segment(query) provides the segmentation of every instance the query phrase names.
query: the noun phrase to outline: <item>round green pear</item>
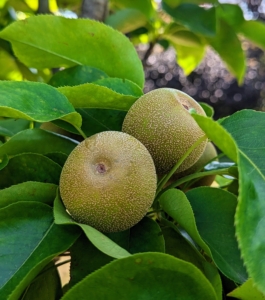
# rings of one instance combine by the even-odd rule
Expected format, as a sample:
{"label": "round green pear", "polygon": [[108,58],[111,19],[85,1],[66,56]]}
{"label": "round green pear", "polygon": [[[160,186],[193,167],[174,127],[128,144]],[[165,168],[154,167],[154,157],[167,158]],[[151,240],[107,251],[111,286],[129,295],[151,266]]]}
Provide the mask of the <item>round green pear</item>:
{"label": "round green pear", "polygon": [[[206,116],[203,108],[191,97],[185,93],[175,89],[165,88],[161,88],[152,91],[140,97],[130,108],[123,122],[122,131],[132,135],[144,144],[153,158],[156,168],[158,174],[164,174],[170,171],[172,168],[196,141],[205,135],[191,115],[191,111],[195,111],[199,115]],[[200,158],[207,144],[207,137],[205,140],[198,145],[184,161],[180,166],[177,172],[183,171],[194,165],[196,161]]]}
{"label": "round green pear", "polygon": [[103,232],[115,232],[125,230],[133,226],[143,218],[152,204],[155,197],[156,190],[157,178],[154,163],[150,154],[144,145],[135,138],[125,133],[116,131],[106,131],[94,135],[86,139],[77,146],[70,154],[64,165],[61,173],[59,186],[62,200],[67,210],[74,220],[81,223],[87,224]]}

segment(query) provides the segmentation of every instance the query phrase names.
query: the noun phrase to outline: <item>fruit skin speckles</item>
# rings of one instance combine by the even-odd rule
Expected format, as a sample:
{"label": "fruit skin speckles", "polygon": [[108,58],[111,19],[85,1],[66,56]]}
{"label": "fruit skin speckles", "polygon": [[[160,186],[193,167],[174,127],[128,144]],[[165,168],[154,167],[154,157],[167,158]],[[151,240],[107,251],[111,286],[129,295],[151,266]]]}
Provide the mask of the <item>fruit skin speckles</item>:
{"label": "fruit skin speckles", "polygon": [[[190,110],[194,109],[200,115],[206,116],[204,111],[200,105],[192,98],[183,92],[174,89],[166,88],[161,88],[150,92],[139,98],[132,106],[128,112],[123,122],[122,131],[132,135],[144,144],[152,156],[156,167],[158,175],[167,173],[195,142],[204,135],[204,133],[190,114]],[[207,141],[205,140],[187,157],[178,170],[178,172],[184,171],[193,165],[197,161],[204,151]]]}
{"label": "fruit skin speckles", "polygon": [[72,152],[69,156],[63,168],[60,179],[60,194],[65,206],[73,218],[78,222],[90,225],[103,232],[113,232],[125,230],[133,226],[143,218],[153,202],[155,196],[157,179],[154,164],[151,156],[143,144],[133,137],[125,133],[114,131],[106,131],[94,135],[81,142]]}

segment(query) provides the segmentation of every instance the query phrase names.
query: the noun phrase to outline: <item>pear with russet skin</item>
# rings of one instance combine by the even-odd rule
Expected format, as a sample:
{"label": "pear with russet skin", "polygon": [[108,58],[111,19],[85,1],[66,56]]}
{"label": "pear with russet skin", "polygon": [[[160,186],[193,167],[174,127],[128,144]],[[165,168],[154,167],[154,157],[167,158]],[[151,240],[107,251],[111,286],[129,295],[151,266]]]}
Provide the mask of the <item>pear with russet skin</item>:
{"label": "pear with russet skin", "polygon": [[152,158],[145,146],[135,138],[125,133],[116,131],[106,131],[94,135],[86,139],[77,146],[70,154],[63,167],[59,185],[61,198],[66,208],[73,219],[80,223],[87,224],[103,232],[115,232],[125,230],[133,226],[143,218],[152,204],[155,197],[157,180],[154,163]]}
{"label": "pear with russet skin", "polygon": [[[191,115],[190,111],[193,110],[199,115],[206,116],[205,112],[199,104],[192,98],[185,93],[175,89],[167,88],[160,88],[147,93],[139,98],[132,106],[129,110],[123,122],[122,131],[132,135],[144,144],[153,158],[156,168],[158,174],[164,174],[170,171],[172,168],[194,143],[199,139],[205,135]],[[201,156],[207,144],[207,137],[205,140],[199,144],[183,162],[177,171],[178,172],[184,171],[194,165]]]}

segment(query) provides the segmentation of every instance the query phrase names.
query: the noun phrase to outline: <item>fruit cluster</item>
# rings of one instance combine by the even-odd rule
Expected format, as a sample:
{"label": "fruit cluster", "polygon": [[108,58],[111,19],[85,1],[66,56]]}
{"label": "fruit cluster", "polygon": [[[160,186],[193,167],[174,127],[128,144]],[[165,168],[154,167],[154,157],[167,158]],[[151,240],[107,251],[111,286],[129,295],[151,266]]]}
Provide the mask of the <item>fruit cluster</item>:
{"label": "fruit cluster", "polygon": [[[162,88],[150,92],[142,96],[132,105],[123,122],[122,132],[114,131],[107,131],[96,134],[86,139],[77,146],[69,156],[62,170],[60,181],[60,193],[64,204],[74,220],[94,227],[103,232],[113,232],[125,230],[133,226],[143,218],[154,201],[157,185],[157,177],[167,174],[194,143],[205,135],[191,115],[191,111],[195,110],[197,114],[205,116],[205,112],[195,100],[183,92],[174,89]],[[207,145],[206,137],[190,154],[183,162],[177,170],[174,176],[178,177],[192,173],[195,169],[203,167],[206,161],[204,150],[212,147]],[[215,150],[210,150],[212,158],[216,156]]]}

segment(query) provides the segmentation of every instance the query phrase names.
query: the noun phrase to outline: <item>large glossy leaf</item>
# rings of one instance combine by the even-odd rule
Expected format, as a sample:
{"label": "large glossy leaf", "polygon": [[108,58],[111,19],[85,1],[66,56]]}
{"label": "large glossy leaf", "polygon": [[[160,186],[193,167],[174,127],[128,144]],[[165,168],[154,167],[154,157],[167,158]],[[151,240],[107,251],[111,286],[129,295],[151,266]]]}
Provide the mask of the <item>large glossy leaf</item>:
{"label": "large glossy leaf", "polygon": [[53,152],[59,152],[67,154],[70,154],[73,149],[77,146],[78,142],[57,134],[40,129],[28,129],[18,133],[8,140],[7,142],[0,146],[0,157],[5,154],[12,156],[22,153],[34,153],[45,154]]}
{"label": "large glossy leaf", "polygon": [[205,9],[197,5],[190,3],[184,3],[177,6],[173,8],[163,1],[162,6],[165,11],[170,15],[179,23],[183,25],[189,29],[193,32],[201,34],[207,36],[214,36],[216,33],[216,22],[215,9],[214,7],[207,9]]}
{"label": "large glossy leaf", "polygon": [[50,205],[52,205],[56,195],[57,185],[49,183],[35,182],[30,181],[26,182],[10,186],[11,187],[0,190],[0,208],[4,207],[11,204],[22,201],[32,201],[41,202]]}
{"label": "large glossy leaf", "polygon": [[113,13],[113,14],[108,17],[105,21],[106,24],[114,28],[115,29],[120,31],[125,34],[130,32],[143,26],[147,23],[147,19],[145,15],[140,11],[136,9],[130,8],[125,8]]}
{"label": "large glossy leaf", "polygon": [[[236,199],[234,195],[221,190],[209,188],[193,189],[187,193],[188,200],[184,193],[178,190],[167,190],[160,198],[160,202],[164,210],[179,223],[194,241],[212,258],[219,269],[228,277],[233,279],[234,281],[242,283],[247,277],[243,267],[243,263],[240,259],[240,255],[235,237],[235,230],[233,225],[235,208],[236,204]],[[193,199],[197,199],[197,203],[193,204]],[[220,236],[224,237],[221,240]]]}
{"label": "large glossy leaf", "polygon": [[[64,66],[87,65],[98,68],[112,77],[125,78],[131,80],[143,88],[144,78],[144,74],[141,62],[134,47],[124,35],[108,26],[96,21],[87,19],[68,19],[56,16],[41,15],[29,18],[25,20],[16,22],[7,27],[0,33],[0,37],[11,42],[16,55],[22,62],[28,66],[40,69]],[[45,33],[45,35],[39,35],[40,31]]]}
{"label": "large glossy leaf", "polygon": [[235,219],[237,237],[245,264],[248,272],[250,276],[261,291],[265,294],[265,262],[263,258],[265,249],[265,236],[263,230],[265,227],[265,204],[264,200],[265,188],[265,163],[264,154],[265,142],[264,138],[265,132],[265,113],[248,110],[243,110],[225,119],[222,124],[233,137],[237,144],[238,148],[239,191],[239,202],[237,208]]}
{"label": "large glossy leaf", "polygon": [[8,299],[13,300],[17,300],[23,291],[37,274],[55,257],[59,254],[65,252],[74,242],[79,235],[73,228],[55,225],[53,221],[53,217],[52,208],[43,203],[33,202],[20,202],[8,206],[0,210],[0,238],[2,242],[0,245],[0,267],[1,271],[0,276],[0,299],[4,300]]}
{"label": "large glossy leaf", "polygon": [[215,49],[226,64],[231,73],[235,75],[240,84],[243,82],[244,77],[246,69],[246,59],[245,54],[242,48],[241,43],[233,27],[232,27],[222,20],[219,20],[217,27],[217,35],[213,38],[208,38],[209,44]]}
{"label": "large glossy leaf", "polygon": [[125,95],[115,91],[107,87],[98,85],[94,83],[83,84],[78,86],[68,87],[63,87],[57,88],[61,93],[65,95],[75,108],[102,108],[107,109],[128,110],[131,106],[139,97],[132,95]]}
{"label": "large glossy leaf", "polygon": [[82,300],[87,298],[88,293],[91,299],[103,300],[114,299],[126,299],[130,300],[135,299],[163,299],[167,300],[175,299],[177,294],[178,299],[185,299],[189,300],[196,299],[208,300],[217,299],[214,289],[208,281],[197,268],[191,264],[173,257],[166,254],[149,252],[138,254],[125,258],[113,261],[99,270],[88,276],[77,285],[67,292],[62,298],[62,300],[78,299]]}
{"label": "large glossy leaf", "polygon": [[118,245],[110,239],[105,235],[94,228],[88,225],[83,224],[75,222],[67,212],[63,204],[58,195],[57,196],[54,203],[54,211],[55,223],[62,225],[66,224],[73,225],[78,225],[83,231],[92,244],[101,251],[111,257],[120,258],[130,256],[130,253]]}
{"label": "large glossy leaf", "polygon": [[163,210],[175,220],[190,236],[210,257],[211,253],[210,249],[201,237],[197,229],[196,223],[192,209],[192,208],[184,193],[182,191],[175,189],[169,189],[160,196],[159,201],[161,205]]}
{"label": "large glossy leaf", "polygon": [[39,154],[26,153],[12,157],[6,167],[0,170],[0,189],[8,187],[12,185],[28,181],[33,181],[46,182],[51,183],[58,184],[61,171],[61,167],[50,159],[46,157]]}
{"label": "large glossy leaf", "polygon": [[96,68],[91,67],[82,65],[82,66],[78,65],[73,67],[67,68],[54,74],[51,79],[50,78],[49,84],[55,87],[66,86],[73,86],[82,84],[96,81],[97,80],[108,77],[107,74],[100,70]]}
{"label": "large glossy leaf", "polygon": [[162,228],[163,235],[165,239],[166,253],[191,263],[201,270],[201,271],[211,283],[215,290],[218,300],[222,300],[222,284],[220,276],[217,268],[213,264],[209,263],[193,245],[177,231],[169,227]]}
{"label": "large glossy leaf", "polygon": [[20,118],[32,121],[45,122],[57,119],[62,119],[78,127],[81,127],[81,118],[78,113],[76,113],[72,105],[68,101],[66,97],[60,93],[54,88],[44,83],[30,82],[23,82],[1,81],[0,86],[1,91],[0,98],[0,115],[3,116],[13,118]]}
{"label": "large glossy leaf", "polygon": [[242,284],[248,277],[242,260],[237,241],[235,236],[234,217],[237,204],[237,198],[232,194],[223,190],[209,187],[202,187],[195,189],[189,190],[186,194],[194,213],[198,230],[202,238],[207,244],[211,250],[212,256],[219,269],[228,277],[234,281]]}

